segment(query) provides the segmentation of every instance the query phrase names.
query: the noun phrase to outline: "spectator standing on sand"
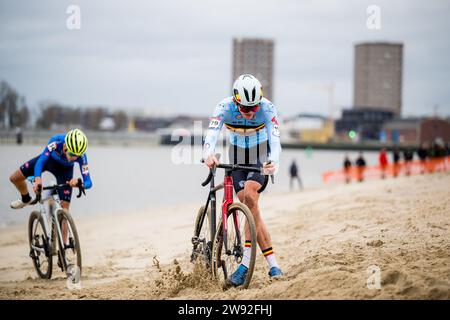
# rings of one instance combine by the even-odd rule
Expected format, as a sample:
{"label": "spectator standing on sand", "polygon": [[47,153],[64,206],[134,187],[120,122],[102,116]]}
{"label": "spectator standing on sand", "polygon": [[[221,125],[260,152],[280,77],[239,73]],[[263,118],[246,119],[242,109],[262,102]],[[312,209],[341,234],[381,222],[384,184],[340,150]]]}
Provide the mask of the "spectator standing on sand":
{"label": "spectator standing on sand", "polygon": [[405,172],[407,176],[409,176],[411,172],[411,163],[413,159],[413,152],[410,150],[409,149],[405,149],[403,154],[404,158]]}
{"label": "spectator standing on sand", "polygon": [[293,190],[293,184],[295,179],[298,183],[298,185],[299,189],[303,189],[302,181],[298,173],[298,168],[295,160],[293,160],[291,165],[290,168],[290,190]]}
{"label": "spectator standing on sand", "polygon": [[364,171],[366,166],[366,162],[363,156],[362,151],[361,153],[360,151],[359,156],[356,161],[357,171],[357,178],[359,182],[362,182],[364,179]]}
{"label": "spectator standing on sand", "polygon": [[395,148],[393,151],[393,176],[396,177],[397,177],[400,169],[400,162],[399,164],[400,158],[400,154],[398,148]]}
{"label": "spectator standing on sand", "polygon": [[427,144],[424,142],[423,142],[417,151],[418,156],[420,161],[421,167],[421,174],[425,173],[426,171],[426,164],[428,152]]}
{"label": "spectator standing on sand", "polygon": [[351,170],[352,164],[347,154],[346,153],[344,160],[344,165],[343,163],[345,178],[346,183],[350,183],[351,177]]}
{"label": "spectator standing on sand", "polygon": [[386,175],[386,169],[388,165],[388,162],[386,150],[385,148],[382,148],[379,155],[379,162],[381,173],[381,178],[384,179]]}

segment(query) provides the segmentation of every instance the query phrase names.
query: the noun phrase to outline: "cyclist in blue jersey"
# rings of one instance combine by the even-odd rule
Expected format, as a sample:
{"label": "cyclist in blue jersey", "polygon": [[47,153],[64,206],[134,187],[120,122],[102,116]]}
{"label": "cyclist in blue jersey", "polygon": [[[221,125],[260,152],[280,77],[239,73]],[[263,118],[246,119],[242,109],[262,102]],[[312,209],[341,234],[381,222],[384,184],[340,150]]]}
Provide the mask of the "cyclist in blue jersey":
{"label": "cyclist in blue jersey", "polygon": [[[221,129],[224,125],[230,132],[230,140],[229,157],[231,163],[249,166],[262,167],[265,175],[274,174],[278,166],[281,149],[279,127],[277,111],[272,102],[263,97],[262,87],[260,82],[253,75],[243,74],[235,81],[233,87],[233,96],[224,99],[217,106],[211,119],[203,148],[203,157],[207,166],[211,168],[219,163],[214,151]],[[257,241],[269,266],[269,277],[274,278],[282,276],[282,272],[277,262],[273,251],[271,238],[267,228],[261,216],[258,204],[259,196],[257,192],[264,180],[263,174],[236,171],[232,173],[234,188],[239,200],[248,206],[252,213],[255,221],[257,233]],[[242,262],[236,271],[229,279],[233,285],[238,286],[244,283],[248,269],[252,245],[257,245],[251,243],[248,230],[246,230],[246,240]]]}
{"label": "cyclist in blue jersey", "polygon": [[33,189],[35,193],[38,191],[38,186],[42,184],[41,176],[44,171],[50,171],[56,178],[58,184],[68,183],[70,186],[58,190],[59,197],[61,201],[61,206],[66,209],[69,209],[72,191],[72,187],[76,187],[79,179],[73,178],[73,168],[75,163],[79,164],[83,180],[84,188],[89,189],[93,185],[90,177],[86,152],[88,139],[80,129],[74,129],[65,134],[54,135],[49,141],[47,146],[40,155],[30,160],[24,164],[10,176],[10,180],[21,194],[21,199],[11,202],[11,208],[18,209],[23,208],[31,202],[31,198],[26,183],[26,178],[30,177],[34,177],[34,184]]}

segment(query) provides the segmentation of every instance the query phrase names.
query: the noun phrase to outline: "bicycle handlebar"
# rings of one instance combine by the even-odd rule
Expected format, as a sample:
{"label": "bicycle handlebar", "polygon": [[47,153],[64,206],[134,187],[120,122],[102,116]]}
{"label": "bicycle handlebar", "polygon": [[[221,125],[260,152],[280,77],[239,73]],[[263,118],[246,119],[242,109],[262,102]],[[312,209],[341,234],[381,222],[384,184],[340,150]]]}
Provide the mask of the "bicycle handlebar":
{"label": "bicycle handlebar", "polygon": [[[254,167],[244,166],[236,164],[219,164],[210,169],[210,170],[209,174],[205,181],[200,185],[205,186],[210,183],[210,182],[214,175],[215,168],[219,168],[231,171],[241,170],[251,172],[263,173],[263,169],[258,167]],[[264,175],[265,177],[264,181],[261,187],[262,188],[259,188],[257,192],[260,193],[265,190],[266,187],[268,183],[269,177],[269,175]],[[273,175],[270,175],[272,183],[274,183],[274,179]],[[204,161],[202,158],[201,162],[204,163]],[[217,154],[216,157],[217,159]]]}
{"label": "bicycle handlebar", "polygon": [[209,174],[205,181],[200,184],[203,186],[203,187],[210,183],[211,180],[213,176],[212,170],[210,170]]}
{"label": "bicycle handlebar", "polygon": [[[43,188],[41,184],[38,185],[38,191],[35,198],[30,204],[30,205],[34,205],[35,204],[41,200],[41,191],[44,190],[55,190],[70,186],[70,184],[69,183],[65,183],[63,184],[56,184],[52,186],[48,186],[44,187]],[[77,196],[77,198],[79,198],[83,195],[87,196],[86,195],[85,190],[82,179],[78,178],[77,186],[76,186],[79,190],[79,192]]]}

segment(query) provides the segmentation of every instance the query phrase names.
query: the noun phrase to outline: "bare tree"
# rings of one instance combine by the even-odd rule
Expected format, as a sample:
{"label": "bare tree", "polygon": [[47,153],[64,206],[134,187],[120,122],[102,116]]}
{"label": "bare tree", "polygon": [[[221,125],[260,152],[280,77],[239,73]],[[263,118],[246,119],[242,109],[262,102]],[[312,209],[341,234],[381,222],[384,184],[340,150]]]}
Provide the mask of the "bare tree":
{"label": "bare tree", "polygon": [[25,98],[19,95],[16,90],[11,87],[6,81],[0,81],[0,127],[6,128],[23,127],[27,127],[29,120],[29,111],[26,105]]}

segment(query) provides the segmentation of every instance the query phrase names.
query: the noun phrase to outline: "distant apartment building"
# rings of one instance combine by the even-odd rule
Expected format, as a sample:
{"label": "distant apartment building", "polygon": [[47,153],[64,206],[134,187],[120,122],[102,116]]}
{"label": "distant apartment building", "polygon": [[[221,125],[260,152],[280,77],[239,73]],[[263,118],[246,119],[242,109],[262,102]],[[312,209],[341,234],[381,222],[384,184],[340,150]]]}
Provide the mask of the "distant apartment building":
{"label": "distant apartment building", "polygon": [[401,116],[402,101],[403,44],[399,43],[375,42],[373,43],[363,43],[355,45],[354,76],[354,94],[353,105],[355,109],[362,108],[378,108],[391,111],[397,116]]}
{"label": "distant apartment building", "polygon": [[233,60],[232,81],[233,81],[242,74],[249,73],[255,76],[262,83],[264,96],[271,101],[273,98],[273,71],[274,49],[274,40],[246,38],[235,38],[233,41]]}

